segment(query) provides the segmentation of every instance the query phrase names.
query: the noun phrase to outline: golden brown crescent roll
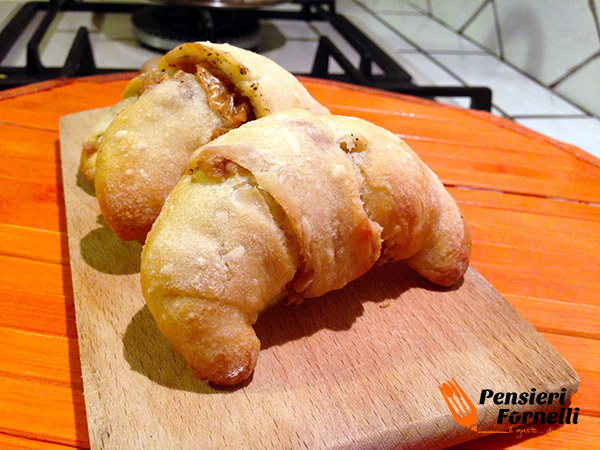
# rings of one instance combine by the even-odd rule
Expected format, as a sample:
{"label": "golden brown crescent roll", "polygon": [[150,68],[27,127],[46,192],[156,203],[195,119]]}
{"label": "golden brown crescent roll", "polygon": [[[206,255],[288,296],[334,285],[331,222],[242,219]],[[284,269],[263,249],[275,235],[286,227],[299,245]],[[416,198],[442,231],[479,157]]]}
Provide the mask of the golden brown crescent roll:
{"label": "golden brown crescent roll", "polygon": [[262,309],[270,302],[286,293],[294,300],[320,296],[332,290],[341,288],[367,271],[376,263],[405,258],[411,267],[435,283],[446,286],[456,283],[469,265],[470,245],[468,230],[456,204],[436,177],[404,142],[391,133],[361,119],[323,115],[317,116],[303,110],[295,109],[269,116],[244,125],[198,149],[186,173],[170,194],[146,241],[142,255],[141,280],[144,297],[162,332],[183,355],[199,377],[224,385],[235,384],[247,378],[254,369],[260,345],[252,327]]}
{"label": "golden brown crescent roll", "polygon": [[[123,96],[137,99],[118,112],[101,137],[95,167],[95,183],[97,199],[106,222],[122,239],[143,241],[160,210],[168,193],[180,178],[193,151],[216,137],[248,121],[290,108],[304,108],[316,113],[328,113],[327,109],[314,100],[296,78],[274,62],[263,56],[225,44],[215,44],[205,42],[184,44],[169,52],[159,60],[156,68],[147,71],[131,81]],[[89,167],[94,165],[89,151],[85,156]]]}

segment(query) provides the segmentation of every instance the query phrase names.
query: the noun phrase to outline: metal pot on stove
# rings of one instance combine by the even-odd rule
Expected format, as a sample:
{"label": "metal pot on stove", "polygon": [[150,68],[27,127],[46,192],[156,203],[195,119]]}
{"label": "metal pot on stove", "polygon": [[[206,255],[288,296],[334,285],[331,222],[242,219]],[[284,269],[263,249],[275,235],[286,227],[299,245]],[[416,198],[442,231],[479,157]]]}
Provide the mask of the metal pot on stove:
{"label": "metal pot on stove", "polygon": [[226,42],[247,49],[253,49],[258,46],[260,39],[260,21],[252,10],[264,6],[269,6],[287,2],[285,0],[167,0],[165,5],[157,5],[141,8],[132,15],[135,36],[144,45],[163,51],[167,51],[184,42],[201,41],[207,40],[212,42],[221,43]]}

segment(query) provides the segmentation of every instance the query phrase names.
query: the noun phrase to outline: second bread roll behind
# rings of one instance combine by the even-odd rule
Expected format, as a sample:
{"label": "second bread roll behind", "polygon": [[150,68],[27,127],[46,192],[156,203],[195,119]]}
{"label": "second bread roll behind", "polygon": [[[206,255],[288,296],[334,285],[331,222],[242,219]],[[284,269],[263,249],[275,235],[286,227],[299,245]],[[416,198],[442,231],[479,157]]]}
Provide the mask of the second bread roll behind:
{"label": "second bread roll behind", "polygon": [[[305,108],[317,113],[328,113],[327,109],[314,100],[296,78],[276,63],[261,55],[229,45],[204,42],[182,44],[159,59],[157,67],[132,80],[123,95],[129,99],[114,110],[114,118],[108,127],[99,125],[82,155],[81,170],[88,178],[95,177],[96,194],[103,216],[108,224],[121,239],[144,241],[170,190],[179,180],[192,152],[219,135],[248,121],[290,108]],[[96,145],[98,149],[97,159],[95,152]]]}
{"label": "second bread roll behind", "polygon": [[141,269],[142,289],[149,308],[163,333],[183,355],[199,377],[221,384],[234,384],[248,377],[254,368],[260,345],[252,327],[259,313],[268,303],[286,293],[293,299],[316,297],[343,286],[365,273],[376,263],[405,258],[409,265],[435,283],[446,286],[457,283],[468,266],[471,238],[457,206],[438,179],[401,140],[391,133],[362,120],[336,116],[316,116],[303,110],[290,110],[249,123],[222,136],[201,148],[187,173],[172,191],[144,246]]}

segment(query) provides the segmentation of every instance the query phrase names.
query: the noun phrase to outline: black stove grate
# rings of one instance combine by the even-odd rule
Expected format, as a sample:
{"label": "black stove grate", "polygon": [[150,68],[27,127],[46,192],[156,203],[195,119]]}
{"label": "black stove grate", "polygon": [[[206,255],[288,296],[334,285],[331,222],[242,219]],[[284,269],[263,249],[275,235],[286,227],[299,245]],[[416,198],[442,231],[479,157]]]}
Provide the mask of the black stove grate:
{"label": "black stove grate", "polygon": [[[245,10],[244,15],[254,15],[256,19],[266,18],[317,21],[328,21],[360,55],[358,67],[354,66],[329,38],[321,36],[310,75],[321,78],[350,82],[362,85],[426,98],[447,97],[470,97],[471,108],[490,111],[492,93],[488,87],[418,86],[413,83],[410,75],[357,27],[335,11],[335,0],[296,0],[292,3],[298,4],[298,10],[271,10],[265,9]],[[138,3],[79,2],[72,0],[51,0],[47,2],[35,1],[25,3],[0,33],[0,90],[61,77],[72,77],[121,72],[125,69],[96,67],[87,29],[81,27],[75,36],[64,65],[60,67],[44,67],[39,56],[40,44],[59,11],[77,11],[133,13],[143,7]],[[27,44],[26,63],[24,67],[6,67],[2,62],[12,47],[40,10],[45,15]],[[344,73],[335,75],[328,69],[331,57],[341,66]],[[374,74],[372,69],[374,64],[380,68],[382,73]]]}
{"label": "black stove grate", "polygon": [[[130,14],[138,8],[140,4],[115,3],[83,3],[65,0],[50,0],[49,2],[33,1],[24,4],[0,33],[0,89],[6,89],[57,78],[123,72],[123,69],[101,68],[96,67],[87,29],[82,27],[78,31],[73,41],[66,60],[63,67],[47,67],[42,64],[39,51],[42,40],[59,11],[121,12]],[[24,67],[16,67],[6,66],[1,63],[18,39],[40,11],[44,13],[43,18],[30,39],[27,43],[26,52],[26,63]]]}
{"label": "black stove grate", "polygon": [[[489,87],[467,86],[419,86],[414,84],[410,75],[367,36],[343,16],[334,14],[329,20],[339,33],[353,46],[360,56],[360,61],[358,67],[354,66],[329,38],[321,36],[311,75],[316,77],[356,83],[362,85],[430,99],[438,97],[470,97],[470,108],[491,112],[492,102],[492,91]],[[343,68],[344,74],[331,74],[329,70],[330,56]],[[372,69],[374,63],[383,70],[383,74],[373,74]]]}

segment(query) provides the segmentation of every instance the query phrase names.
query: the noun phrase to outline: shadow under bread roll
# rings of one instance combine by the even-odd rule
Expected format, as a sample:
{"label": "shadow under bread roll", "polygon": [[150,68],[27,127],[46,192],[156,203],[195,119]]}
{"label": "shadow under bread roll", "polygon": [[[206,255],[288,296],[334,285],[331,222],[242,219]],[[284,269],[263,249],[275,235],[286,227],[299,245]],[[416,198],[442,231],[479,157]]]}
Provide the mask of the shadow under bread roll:
{"label": "shadow under bread roll", "polygon": [[100,142],[95,169],[95,188],[101,211],[107,223],[121,239],[143,241],[161,209],[167,194],[180,178],[193,151],[209,141],[246,122],[289,108],[304,108],[318,114],[327,114],[328,110],[315,101],[296,78],[274,62],[263,56],[225,44],[199,43],[185,43],[169,52],[160,59],[156,68],[149,70],[131,81],[124,94],[137,99],[125,106],[110,123]]}
{"label": "shadow under bread roll", "polygon": [[314,114],[296,109],[269,116],[244,125],[198,149],[186,173],[171,192],[145,243],[141,264],[142,292],[159,328],[188,362],[199,378],[225,385],[235,384],[247,378],[255,367],[260,345],[252,326],[267,304],[287,294],[292,301],[319,296],[344,286],[370,269],[375,263],[404,258],[412,268],[433,282],[445,286],[453,285],[461,278],[469,264],[470,239],[467,227],[455,202],[438,179],[406,144],[392,133],[360,119]]}

